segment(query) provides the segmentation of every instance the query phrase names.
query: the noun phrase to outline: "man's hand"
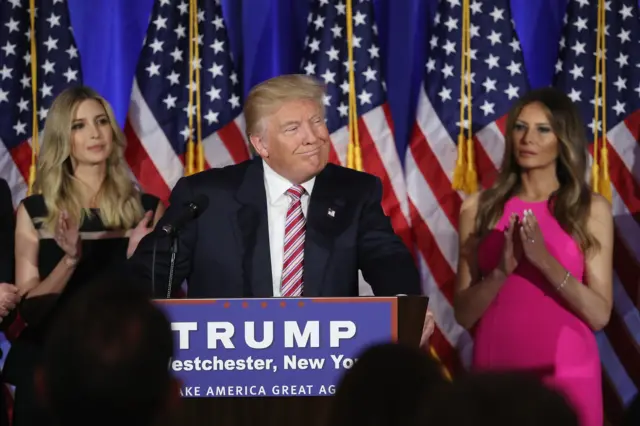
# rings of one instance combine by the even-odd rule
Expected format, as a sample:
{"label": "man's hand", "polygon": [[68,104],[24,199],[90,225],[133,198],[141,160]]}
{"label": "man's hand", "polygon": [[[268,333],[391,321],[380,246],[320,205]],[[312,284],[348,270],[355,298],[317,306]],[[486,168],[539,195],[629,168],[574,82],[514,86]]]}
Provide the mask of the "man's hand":
{"label": "man's hand", "polygon": [[136,227],[132,229],[129,238],[129,242],[127,250],[127,258],[130,258],[132,256],[141,240],[153,230],[153,225],[151,222],[153,218],[153,211],[147,211],[141,221],[137,225]]}
{"label": "man's hand", "polygon": [[429,340],[434,332],[435,328],[435,321],[433,313],[429,310],[427,310],[425,317],[421,339],[420,343],[420,347],[428,352],[429,350]]}

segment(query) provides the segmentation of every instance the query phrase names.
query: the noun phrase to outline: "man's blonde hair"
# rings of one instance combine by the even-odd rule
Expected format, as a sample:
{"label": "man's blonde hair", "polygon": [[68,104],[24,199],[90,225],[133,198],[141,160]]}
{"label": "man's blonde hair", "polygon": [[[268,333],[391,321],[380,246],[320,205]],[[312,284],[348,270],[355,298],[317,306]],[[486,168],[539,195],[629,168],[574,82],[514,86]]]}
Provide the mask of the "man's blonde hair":
{"label": "man's blonde hair", "polygon": [[244,114],[247,138],[250,139],[251,135],[260,135],[264,130],[263,119],[271,114],[285,102],[293,100],[307,99],[317,102],[324,113],[324,108],[323,99],[325,92],[325,87],[321,82],[314,78],[303,74],[291,74],[276,77],[265,81],[253,87],[249,93],[244,105]]}

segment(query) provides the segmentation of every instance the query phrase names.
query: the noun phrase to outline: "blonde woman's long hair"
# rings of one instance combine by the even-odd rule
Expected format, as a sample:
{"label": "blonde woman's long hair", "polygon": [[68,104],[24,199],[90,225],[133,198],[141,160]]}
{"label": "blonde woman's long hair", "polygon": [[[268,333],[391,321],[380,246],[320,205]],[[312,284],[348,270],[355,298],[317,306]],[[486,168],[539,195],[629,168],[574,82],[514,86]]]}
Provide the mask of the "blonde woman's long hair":
{"label": "blonde woman's long hair", "polygon": [[113,138],[113,148],[106,162],[106,175],[96,199],[96,204],[99,208],[99,216],[106,228],[123,230],[132,228],[141,220],[144,214],[139,192],[135,187],[128,174],[124,160],[125,138],[116,121],[112,110],[108,102],[91,88],[81,86],[66,89],[57,96],[48,112],[44,128],[42,147],[39,153],[34,191],[42,195],[47,209],[47,216],[42,219],[43,227],[53,233],[62,211],[66,211],[73,222],[81,224],[84,219],[93,213],[90,209],[83,208],[81,190],[83,183],[74,176],[71,154],[72,123],[78,106],[85,100],[95,100],[102,105],[109,120]]}

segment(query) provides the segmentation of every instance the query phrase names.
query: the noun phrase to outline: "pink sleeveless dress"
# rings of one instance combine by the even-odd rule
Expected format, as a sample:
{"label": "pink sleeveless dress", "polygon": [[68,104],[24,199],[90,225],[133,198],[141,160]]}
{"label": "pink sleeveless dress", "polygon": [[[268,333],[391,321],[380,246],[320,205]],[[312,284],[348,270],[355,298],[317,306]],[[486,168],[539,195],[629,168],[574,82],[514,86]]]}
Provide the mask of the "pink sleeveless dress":
{"label": "pink sleeveless dress", "polygon": [[[549,283],[539,270],[529,263],[523,256],[514,272],[509,276],[498,294],[476,326],[474,332],[473,370],[513,370],[529,372],[538,376],[547,384],[565,395],[578,414],[581,426],[603,426],[601,367],[598,349],[594,334],[588,325],[572,312],[554,288],[560,283]],[[506,203],[503,215],[493,231],[482,241],[478,250],[478,265],[482,275],[488,275],[499,263],[504,243],[504,234],[510,214],[517,213],[521,217],[525,209],[531,209],[537,218],[549,252],[574,276],[584,282],[584,258],[579,246],[560,226],[547,208],[547,202],[526,202],[514,197]]]}

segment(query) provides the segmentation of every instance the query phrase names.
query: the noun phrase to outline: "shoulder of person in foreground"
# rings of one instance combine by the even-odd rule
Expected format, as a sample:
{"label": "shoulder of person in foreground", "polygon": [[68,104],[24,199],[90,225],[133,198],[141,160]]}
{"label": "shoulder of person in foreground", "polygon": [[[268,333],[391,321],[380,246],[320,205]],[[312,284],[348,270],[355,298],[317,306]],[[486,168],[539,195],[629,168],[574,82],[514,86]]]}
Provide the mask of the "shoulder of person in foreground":
{"label": "shoulder of person in foreground", "polygon": [[[46,340],[44,361],[37,371],[36,376],[39,392],[61,424],[80,424],[90,422],[96,411],[102,407],[106,409],[108,422],[103,420],[99,424],[116,424],[118,418],[128,417],[138,420],[129,424],[151,424],[150,420],[166,413],[166,405],[173,405],[171,400],[175,383],[166,367],[173,354],[174,344],[169,321],[161,306],[151,301],[136,288],[130,277],[119,271],[112,271],[94,279],[73,295],[67,308],[56,319]],[[104,394],[113,396],[105,401]],[[87,362],[76,363],[77,358]],[[144,395],[142,402],[139,395]]]}

